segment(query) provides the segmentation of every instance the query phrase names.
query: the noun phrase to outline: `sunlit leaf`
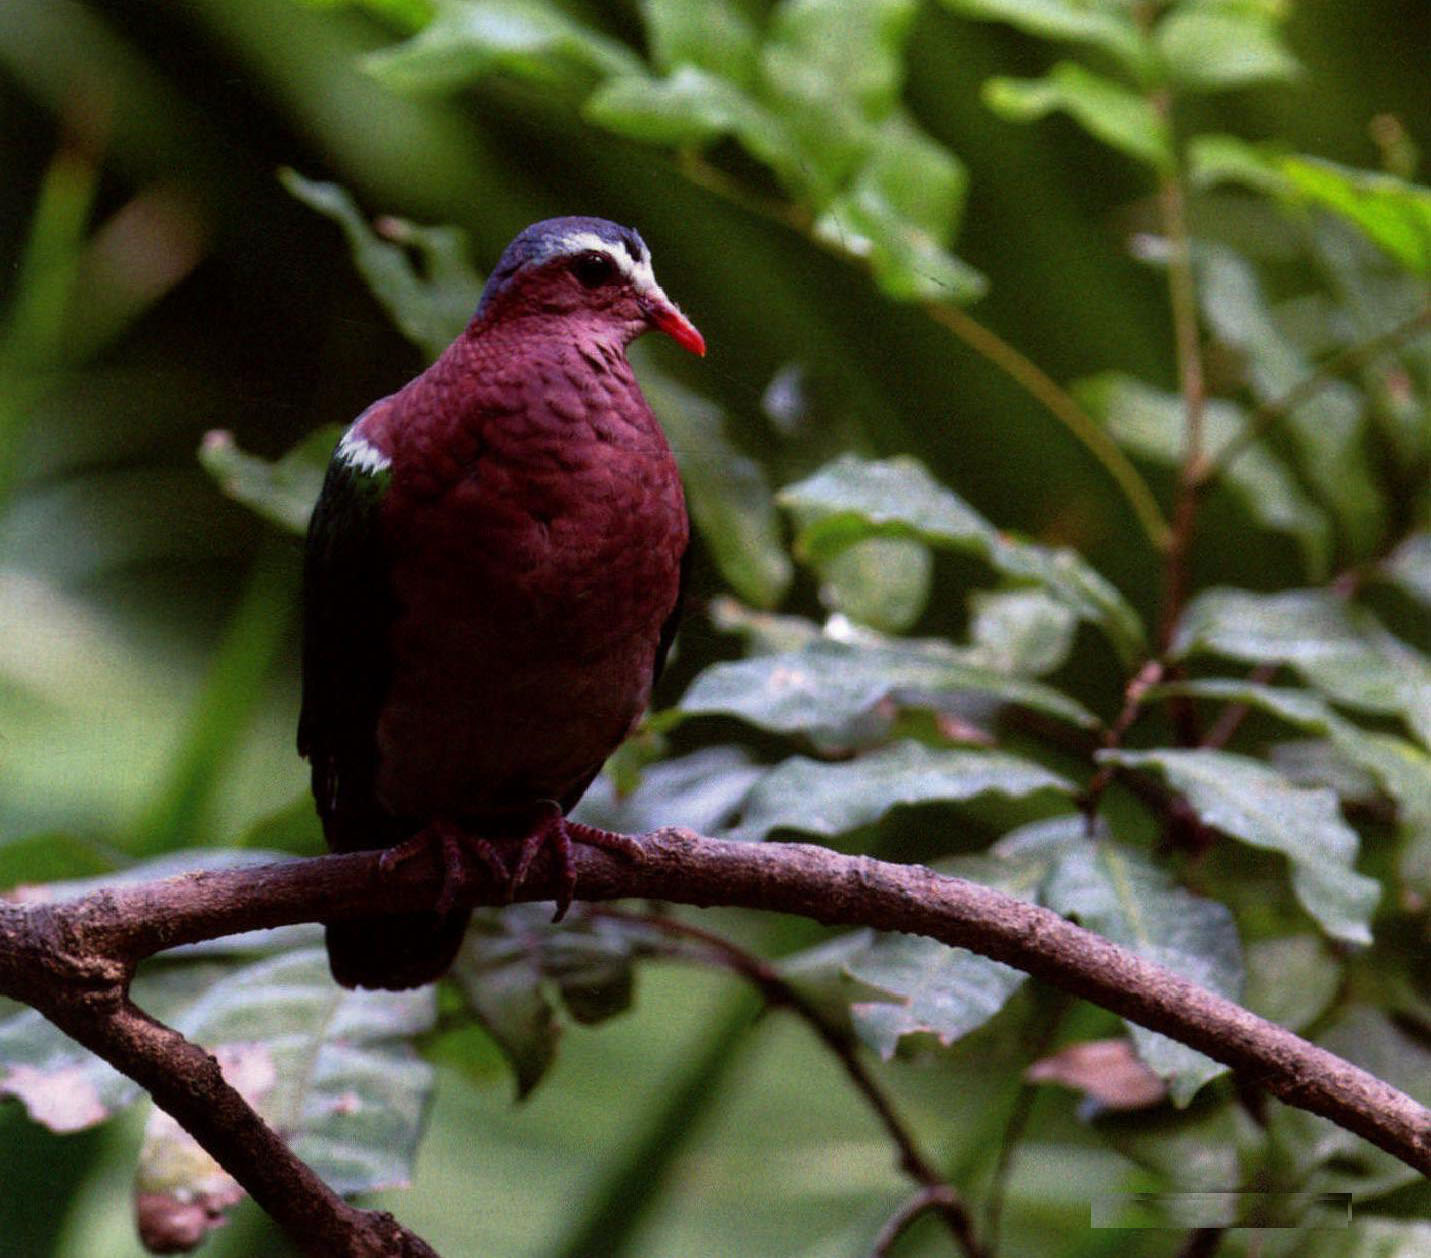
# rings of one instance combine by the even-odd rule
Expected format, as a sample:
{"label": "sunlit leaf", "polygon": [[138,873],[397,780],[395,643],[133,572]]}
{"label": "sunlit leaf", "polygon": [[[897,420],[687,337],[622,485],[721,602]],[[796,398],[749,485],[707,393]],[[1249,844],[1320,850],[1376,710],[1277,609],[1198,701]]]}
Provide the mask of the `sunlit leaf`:
{"label": "sunlit leaf", "polygon": [[241,450],[231,433],[215,429],[206,434],[199,451],[200,462],[227,496],[239,501],[289,533],[304,534],[341,430],[334,424],[317,427],[279,459],[271,461]]}
{"label": "sunlit leaf", "polygon": [[1159,115],[1148,99],[1114,81],[1069,61],[1056,64],[1045,77],[1037,79],[991,78],[984,84],[983,95],[986,104],[1003,118],[1018,122],[1034,121],[1056,111],[1065,112],[1093,136],[1112,147],[1163,172],[1173,166],[1173,150],[1166,120]]}
{"label": "sunlit leaf", "polygon": [[408,41],[369,55],[365,62],[369,71],[390,88],[407,91],[448,90],[474,82],[490,74],[503,73],[530,80],[547,87],[589,83],[591,77],[635,72],[640,61],[626,46],[577,21],[553,7],[530,0],[484,0],[479,5],[456,0],[439,0],[436,17]]}
{"label": "sunlit leaf", "polygon": [[[347,239],[356,269],[402,333],[432,360],[454,339],[473,315],[483,282],[467,261],[465,236],[453,227],[423,227],[398,220],[382,220],[389,235],[382,236],[368,223],[347,191],[337,184],[310,180],[289,169],[279,172],[285,187],[297,199],[337,223]],[[410,247],[423,258],[423,269],[417,269],[407,251]]]}
{"label": "sunlit leaf", "polygon": [[1284,663],[1331,700],[1366,711],[1401,716],[1426,745],[1431,745],[1431,662],[1386,630],[1371,612],[1322,589],[1290,590],[1269,594],[1218,588],[1202,592],[1186,609],[1175,634],[1172,651],[1178,656],[1209,652],[1255,664],[1267,662]]}
{"label": "sunlit leaf", "polygon": [[1080,726],[1093,727],[1098,721],[1075,701],[1055,689],[966,662],[953,649],[939,643],[897,643],[866,645],[823,639],[796,650],[713,664],[697,677],[680,702],[680,710],[689,714],[729,713],[759,727],[784,733],[839,730],[889,697],[898,704],[915,707],[937,705],[941,696],[965,695],[1023,706]]}
{"label": "sunlit leaf", "polygon": [[945,245],[956,230],[964,202],[968,176],[957,158],[899,115],[883,123],[867,158],[846,189],[826,205],[812,228],[816,236],[851,255],[867,259],[882,289],[894,299],[968,302],[982,295],[988,284],[978,272],[945,250]]}
{"label": "sunlit leaf", "polygon": [[1131,7],[1120,0],[1093,0],[1089,2],[1074,0],[944,0],[946,7],[963,16],[979,20],[1002,21],[1040,38],[1089,44],[1113,55],[1129,69],[1140,73],[1150,66],[1150,54],[1146,40],[1134,19]]}
{"label": "sunlit leaf", "polygon": [[794,513],[800,525],[796,548],[816,560],[870,536],[914,537],[935,546],[975,554],[1018,584],[1040,586],[1083,618],[1101,626],[1126,660],[1135,658],[1144,642],[1140,621],[1115,588],[1070,550],[1048,548],[1018,539],[994,527],[953,492],[937,483],[919,461],[903,456],[871,462],[846,454],[804,481],[782,488],[777,499]]}
{"label": "sunlit leaf", "polygon": [[[1142,853],[1105,837],[1064,848],[1043,890],[1048,907],[1200,985],[1234,1000],[1239,995],[1243,976],[1241,947],[1232,915],[1222,904],[1190,894]],[[1129,1028],[1142,1060],[1167,1082],[1173,1101],[1185,1106],[1204,1083],[1226,1071],[1227,1067],[1169,1038],[1129,1022]]]}
{"label": "sunlit leaf", "polygon": [[842,762],[823,762],[797,756],[789,758],[757,780],[744,801],[739,822],[725,837],[744,841],[760,839],[783,827],[821,836],[836,836],[878,820],[895,805],[965,801],[990,792],[1017,799],[1041,791],[1072,793],[1072,784],[1029,760],[999,752],[934,749],[905,740]]}
{"label": "sunlit leaf", "polygon": [[1346,218],[1406,267],[1424,278],[1431,277],[1431,190],[1389,174],[1357,170],[1312,157],[1286,156],[1277,164],[1296,195]]}
{"label": "sunlit leaf", "polygon": [[727,434],[725,415],[718,405],[691,391],[655,367],[637,348],[632,352],[639,369],[643,391],[662,424],[682,474],[692,517],[723,577],[744,600],[766,608],[779,602],[792,578],[792,571],[773,497],[762,465],[736,448]]}
{"label": "sunlit leaf", "polygon": [[1182,795],[1205,824],[1250,845],[1282,853],[1291,861],[1292,887],[1299,902],[1327,934],[1350,943],[1370,943],[1369,923],[1380,897],[1380,884],[1354,870],[1359,837],[1341,818],[1336,795],[1330,790],[1298,787],[1264,764],[1241,755],[1205,749],[1187,750],[1166,749],[1144,752],[1113,750],[1098,753],[1101,760],[1125,767],[1156,770]]}
{"label": "sunlit leaf", "polygon": [[1172,11],[1155,27],[1155,44],[1175,84],[1192,90],[1220,90],[1269,81],[1290,81],[1299,76],[1300,67],[1280,38],[1277,23],[1257,13],[1225,7],[1186,7]]}
{"label": "sunlit leaf", "polygon": [[684,66],[697,67],[728,81],[747,86],[753,82],[757,69],[759,46],[759,34],[746,11],[736,0],[704,0],[696,5],[684,0],[642,0],[641,7],[653,62],[664,72]]}
{"label": "sunlit leaf", "polygon": [[632,139],[663,145],[701,144],[727,134],[737,134],[744,140],[755,140],[751,147],[757,152],[779,150],[780,121],[729,81],[696,66],[680,65],[665,79],[636,74],[610,78],[595,90],[582,107],[587,120]]}
{"label": "sunlit leaf", "polygon": [[845,967],[850,976],[893,999],[855,1002],[851,1008],[855,1030],[861,1039],[888,1061],[905,1035],[930,1034],[947,1046],[982,1025],[997,1013],[1027,977],[1023,972],[964,949],[953,948],[924,937],[897,934],[873,936],[867,948],[846,960]]}
{"label": "sunlit leaf", "polygon": [[[1301,544],[1309,573],[1316,580],[1326,575],[1330,557],[1330,529],[1325,513],[1307,498],[1281,461],[1265,444],[1257,443],[1241,452],[1220,474],[1253,518],[1269,528],[1292,535]],[[1133,377],[1111,371],[1078,383],[1076,394],[1105,424],[1118,442],[1134,453],[1170,466],[1178,467],[1185,454],[1186,412],[1180,396],[1159,391]],[[1240,407],[1214,398],[1203,406],[1201,422],[1201,450],[1205,458],[1213,460],[1246,430],[1246,418]]]}

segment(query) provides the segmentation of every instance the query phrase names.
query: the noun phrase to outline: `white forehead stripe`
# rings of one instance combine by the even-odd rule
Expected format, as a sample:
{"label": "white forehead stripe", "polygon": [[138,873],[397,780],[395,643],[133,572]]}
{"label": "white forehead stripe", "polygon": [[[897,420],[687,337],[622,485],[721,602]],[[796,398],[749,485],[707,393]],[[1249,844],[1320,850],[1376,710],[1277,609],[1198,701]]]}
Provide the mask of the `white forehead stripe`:
{"label": "white forehead stripe", "polygon": [[373,443],[356,431],[358,424],[354,424],[344,434],[338,445],[335,455],[338,459],[359,471],[370,474],[376,474],[388,468],[391,462],[390,458]]}
{"label": "white forehead stripe", "polygon": [[554,256],[571,256],[588,251],[600,253],[611,258],[617,267],[639,292],[660,292],[651,265],[648,251],[643,250],[643,256],[634,262],[624,247],[607,240],[592,231],[577,231],[555,238],[536,260],[541,263]]}

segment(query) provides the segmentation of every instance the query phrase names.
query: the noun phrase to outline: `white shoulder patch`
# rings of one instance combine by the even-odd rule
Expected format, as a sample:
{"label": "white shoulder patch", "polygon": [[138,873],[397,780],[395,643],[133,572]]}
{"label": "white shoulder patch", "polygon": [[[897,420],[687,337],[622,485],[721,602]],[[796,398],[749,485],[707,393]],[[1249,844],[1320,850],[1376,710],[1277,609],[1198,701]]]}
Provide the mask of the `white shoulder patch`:
{"label": "white shoulder patch", "polygon": [[391,460],[379,447],[357,432],[357,423],[345,432],[336,449],[335,456],[342,461],[359,471],[370,474],[375,474],[385,470],[390,466]]}

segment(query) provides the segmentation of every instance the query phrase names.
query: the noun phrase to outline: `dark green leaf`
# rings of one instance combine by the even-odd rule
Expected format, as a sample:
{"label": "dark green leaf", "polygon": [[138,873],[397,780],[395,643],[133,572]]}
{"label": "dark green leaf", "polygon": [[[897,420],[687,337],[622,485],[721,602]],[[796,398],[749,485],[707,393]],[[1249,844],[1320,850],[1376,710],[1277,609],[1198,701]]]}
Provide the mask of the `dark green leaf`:
{"label": "dark green leaf", "polygon": [[[382,220],[388,237],[380,236],[366,221],[347,191],[337,184],[309,180],[289,169],[279,172],[285,187],[297,199],[337,223],[347,238],[356,268],[403,335],[433,360],[457,335],[473,315],[483,282],[466,260],[465,236],[455,228],[422,227],[399,220]],[[419,273],[406,250],[414,247],[424,259],[424,269]]]}
{"label": "dark green leaf", "polygon": [[1337,798],[1331,790],[1300,788],[1258,761],[1224,751],[1202,750],[1108,751],[1099,753],[1100,760],[1130,768],[1150,768],[1160,773],[1185,799],[1205,824],[1253,846],[1283,853],[1291,861],[1293,889],[1300,903],[1329,935],[1350,943],[1370,943],[1370,920],[1380,897],[1380,884],[1354,871],[1359,838],[1340,816]]}
{"label": "dark green leaf", "polygon": [[1055,111],[1064,111],[1096,138],[1131,157],[1166,173],[1174,164],[1172,142],[1166,123],[1147,98],[1112,80],[1092,72],[1075,63],[1065,62],[1055,65],[1046,77],[1036,79],[992,78],[984,83],[983,98],[989,107],[1009,121],[1024,122],[1039,119]]}
{"label": "dark green leaf", "polygon": [[451,973],[461,988],[471,1013],[497,1043],[513,1069],[519,1098],[529,1095],[554,1061],[562,1027],[547,991],[554,988],[573,1017],[584,1023],[597,1023],[630,1007],[633,985],[632,960],[654,949],[653,936],[643,925],[582,914],[563,924],[552,923],[548,906],[533,904],[477,912]]}
{"label": "dark green leaf", "polygon": [[793,575],[772,493],[761,465],[735,448],[727,434],[724,412],[713,402],[689,390],[651,365],[650,360],[637,349],[632,354],[639,366],[643,391],[660,419],[681,470],[692,515],[722,575],[742,598],[761,607],[771,607],[782,599]]}
{"label": "dark green leaf", "polygon": [[588,83],[591,77],[636,72],[640,61],[625,45],[600,34],[554,8],[531,0],[485,0],[480,4],[443,0],[434,19],[410,40],[367,57],[366,68],[388,87],[404,91],[434,91],[455,89],[497,72],[527,79],[546,87]]}
{"label": "dark green leaf", "polygon": [[1301,67],[1282,42],[1276,21],[1259,12],[1239,10],[1231,7],[1186,7],[1173,10],[1155,28],[1155,43],[1175,85],[1194,90],[1220,90],[1269,81],[1290,81],[1298,77]]}
{"label": "dark green leaf", "polygon": [[874,936],[866,949],[845,961],[848,974],[894,999],[853,1003],[851,1010],[857,1035],[887,1061],[892,1058],[903,1036],[931,1033],[946,1047],[982,1025],[997,1013],[1027,977],[1023,972],[964,949],[951,948],[928,938],[897,934]]}
{"label": "dark green leaf", "polygon": [[275,462],[241,451],[230,432],[215,429],[207,433],[198,453],[201,464],[227,496],[237,500],[288,532],[304,534],[341,429],[334,425],[318,427]]}
{"label": "dark green leaf", "polygon": [[712,665],[697,677],[679,705],[685,714],[728,713],[760,727],[784,733],[833,732],[868,714],[887,697],[907,706],[934,706],[942,696],[970,695],[1023,706],[1090,729],[1098,720],[1074,701],[1055,689],[966,662],[952,649],[939,642],[864,645],[821,638],[802,649]]}
{"label": "dark green leaf", "polygon": [[1292,590],[1266,595],[1230,589],[1205,590],[1188,606],[1177,627],[1172,650],[1179,657],[1207,651],[1254,664],[1266,662],[1286,664],[1331,700],[1366,711],[1402,716],[1425,744],[1431,745],[1431,666],[1423,656],[1388,632],[1369,610],[1345,601],[1328,590]]}
{"label": "dark green leaf", "polygon": [[1041,791],[1074,792],[1071,784],[1031,761],[1003,753],[959,750],[938,750],[905,740],[844,762],[823,762],[797,756],[789,758],[760,778],[746,796],[738,823],[726,836],[741,841],[761,840],[777,829],[786,828],[823,836],[839,835],[877,821],[894,806],[934,802],[964,801],[989,792],[1019,798]]}
{"label": "dark green leaf", "polygon": [[795,514],[800,527],[796,548],[815,561],[871,536],[915,537],[933,546],[975,554],[1020,585],[1038,585],[1081,617],[1102,627],[1126,661],[1135,658],[1144,644],[1141,622],[1116,590],[1072,551],[1049,548],[1015,538],[995,528],[953,492],[935,482],[921,463],[904,456],[874,462],[846,454],[805,480],[780,490],[778,500]]}
{"label": "dark green leaf", "polygon": [[1129,70],[1139,73],[1147,72],[1151,63],[1149,47],[1134,18],[1131,6],[1118,0],[967,0],[944,0],[946,7],[963,16],[978,20],[1003,21],[1039,38],[1088,44],[1114,56]]}
{"label": "dark green leaf", "polygon": [[[1065,846],[1043,890],[1048,907],[1201,985],[1235,1000],[1239,996],[1243,977],[1241,948],[1232,914],[1220,903],[1198,897],[1175,885],[1170,876],[1139,851],[1105,838]],[[1203,1084],[1228,1068],[1175,1041],[1132,1023],[1128,1024],[1142,1060],[1167,1083],[1174,1103],[1185,1106]]]}
{"label": "dark green leaf", "polygon": [[[1309,573],[1315,580],[1325,577],[1330,559],[1330,526],[1324,513],[1306,497],[1278,457],[1261,443],[1246,448],[1220,475],[1253,518],[1269,528],[1289,534],[1301,542]],[[1184,402],[1176,395],[1159,391],[1132,377],[1112,372],[1082,381],[1074,388],[1081,401],[1105,423],[1116,440],[1134,453],[1173,467],[1179,466],[1184,456],[1186,421]],[[1246,429],[1246,418],[1240,407],[1217,399],[1208,401],[1202,410],[1201,446],[1204,457],[1215,461]]]}

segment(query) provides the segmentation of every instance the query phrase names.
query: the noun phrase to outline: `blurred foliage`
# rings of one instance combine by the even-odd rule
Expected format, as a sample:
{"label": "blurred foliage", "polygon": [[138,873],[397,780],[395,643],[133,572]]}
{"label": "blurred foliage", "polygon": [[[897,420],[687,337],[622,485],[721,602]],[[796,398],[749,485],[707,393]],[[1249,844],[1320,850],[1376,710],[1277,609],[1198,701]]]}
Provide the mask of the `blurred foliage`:
{"label": "blurred foliage", "polygon": [[[422,366],[463,326],[489,260],[531,219],[587,211],[641,226],[663,279],[713,347],[700,364],[643,344],[633,358],[681,462],[699,538],[693,609],[654,714],[581,805],[591,821],[635,830],[670,821],[743,840],[792,832],[981,880],[1041,902],[1310,1036],[1431,1102],[1431,757],[1431,334],[1431,194],[1418,180],[1428,35],[1416,0],[1286,5],[1270,0],[644,0],[613,5],[537,0],[9,0],[1,7],[0,354],[0,871],[6,886],[138,876],[322,847],[295,753],[297,541],[338,427]],[[445,1252],[861,1254],[910,1188],[836,1060],[796,1021],[754,1018],[713,945],[637,919],[582,915],[559,929],[522,907],[480,917],[450,982],[393,1002],[327,985],[310,931],[215,942],[146,966],[144,1005],[217,1049],[241,1043],[258,1098],[334,1183],[370,1191],[412,1175],[414,1191],[377,1197]],[[1431,1195],[1406,1167],[1324,1122],[1260,1099],[1207,1059],[956,949],[716,913],[714,927],[778,967],[830,1034],[867,1045],[873,1073],[985,1227],[1000,1199],[999,1254],[1179,1253],[1181,1233],[1085,1231],[1095,1193],[1247,1188],[1355,1193],[1357,1224],[1345,1232],[1226,1233],[1220,1252],[1377,1254],[1422,1252]],[[19,1100],[1,1111],[0,1254],[138,1253],[125,1201],[136,1183],[182,1194],[209,1174],[173,1134],[123,1117],[75,1136],[136,1096],[30,1013],[0,1010],[0,1089]],[[242,1202],[205,1253],[285,1252],[261,1215]],[[949,1238],[924,1219],[895,1252],[948,1253]]]}

